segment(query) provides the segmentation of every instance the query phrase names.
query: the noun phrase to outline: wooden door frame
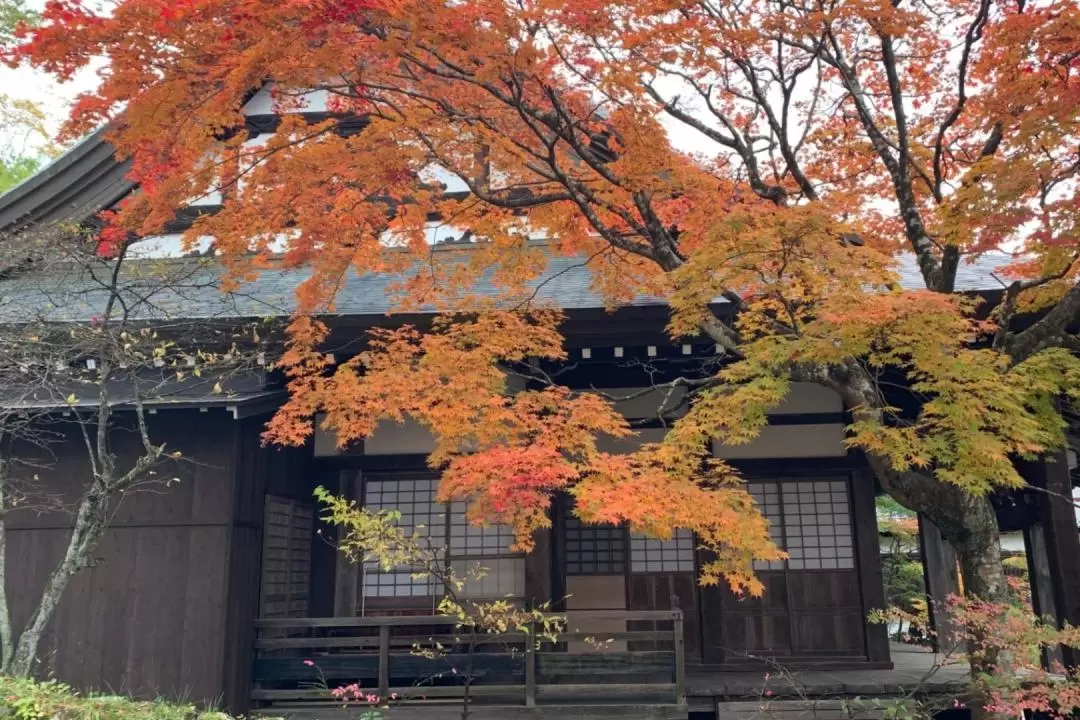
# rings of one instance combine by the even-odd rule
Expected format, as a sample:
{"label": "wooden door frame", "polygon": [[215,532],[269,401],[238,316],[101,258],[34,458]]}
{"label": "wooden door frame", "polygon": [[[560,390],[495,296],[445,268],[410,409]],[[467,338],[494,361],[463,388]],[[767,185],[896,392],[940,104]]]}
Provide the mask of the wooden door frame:
{"label": "wooden door frame", "polygon": [[[859,605],[864,619],[871,609],[884,606],[884,594],[880,579],[873,477],[861,455],[852,453],[845,457],[748,461],[739,464],[745,482],[777,482],[781,495],[783,482],[812,482],[816,480],[842,479],[846,482],[853,544],[853,567],[860,593]],[[724,635],[724,620],[726,601],[721,588],[714,590],[698,589],[698,599],[701,617],[702,657],[707,664],[722,664],[729,661],[728,653],[721,649],[710,652],[715,643],[707,645],[712,629],[722,639]],[[868,662],[877,664],[888,663],[888,641],[883,627],[867,625],[863,622],[863,651]],[[785,562],[784,570],[785,600],[790,651],[796,658],[797,636],[796,620],[798,613],[792,613],[790,570]],[[708,560],[704,551],[698,551],[696,559],[698,565]],[[706,598],[714,593],[716,602],[709,603],[711,611],[706,612]]]}
{"label": "wooden door frame", "polygon": [[[632,610],[631,584],[633,576],[644,576],[648,575],[669,577],[692,574],[695,597],[693,611],[696,615],[696,622],[683,623],[685,628],[696,627],[698,655],[703,658],[704,648],[704,626],[702,594],[696,580],[700,572],[700,554],[696,549],[698,543],[696,533],[693,537],[694,548],[692,573],[682,572],[634,573],[632,567],[632,551],[630,531],[626,525],[621,525],[620,529],[623,535],[625,550],[624,566],[622,575],[624,588],[624,609]],[[571,508],[570,499],[566,493],[559,493],[552,504],[552,544],[560,551],[552,554],[552,588],[561,588],[559,612],[565,612],[565,598],[568,579],[567,569],[565,523]]]}

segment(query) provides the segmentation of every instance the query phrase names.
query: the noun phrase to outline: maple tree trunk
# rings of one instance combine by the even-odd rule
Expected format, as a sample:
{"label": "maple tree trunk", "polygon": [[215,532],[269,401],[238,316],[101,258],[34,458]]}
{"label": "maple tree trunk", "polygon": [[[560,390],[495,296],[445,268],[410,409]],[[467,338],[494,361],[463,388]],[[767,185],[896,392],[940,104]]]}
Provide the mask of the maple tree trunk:
{"label": "maple tree trunk", "polygon": [[[888,493],[910,509],[925,515],[936,525],[955,550],[960,564],[964,594],[991,602],[1000,602],[1007,599],[1007,587],[1000,554],[1000,536],[995,511],[988,497],[972,495],[956,487],[937,482],[938,488],[926,492],[925,476],[915,473],[885,473],[882,483]],[[871,463],[876,466],[880,463],[872,458]]]}
{"label": "maple tree trunk", "polygon": [[[888,458],[869,452],[867,457],[880,483],[887,493],[907,508],[925,515],[938,527],[944,537],[955,549],[960,565],[964,594],[992,603],[1006,603],[1007,587],[1001,559],[1000,536],[996,514],[988,496],[974,495],[954,485],[940,481],[929,472],[895,470]],[[858,363],[852,362],[842,367],[797,369],[798,378],[827,385],[838,392],[855,416],[884,422],[880,399],[873,381]],[[969,653],[973,674],[1001,672],[996,654],[973,649]]]}
{"label": "maple tree trunk", "polygon": [[[920,473],[899,473],[889,470],[882,459],[870,456],[870,461],[887,492],[903,505],[929,518],[955,550],[960,566],[962,592],[965,596],[1004,606],[1007,602],[1007,586],[1001,558],[1000,534],[995,511],[988,497],[973,495],[955,486],[940,482]],[[967,653],[973,677],[1007,673],[996,650],[983,648],[976,637],[970,647],[942,648],[948,654]]]}
{"label": "maple tree trunk", "polygon": [[[1007,602],[1007,586],[1001,558],[999,530],[995,512],[988,497],[969,497],[968,506],[962,510],[963,523],[960,527],[942,528],[942,533],[954,547],[959,561],[964,594],[990,602],[1003,604]],[[974,647],[968,648],[973,673],[996,674],[1003,671],[996,652],[979,647],[977,642]]]}

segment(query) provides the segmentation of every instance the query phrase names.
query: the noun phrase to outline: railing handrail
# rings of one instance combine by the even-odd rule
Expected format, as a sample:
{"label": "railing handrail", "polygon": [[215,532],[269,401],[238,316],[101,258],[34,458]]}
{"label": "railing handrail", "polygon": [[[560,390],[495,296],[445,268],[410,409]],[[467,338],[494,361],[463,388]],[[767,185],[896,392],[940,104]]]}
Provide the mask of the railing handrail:
{"label": "railing handrail", "polygon": [[[452,616],[401,616],[395,617],[268,618],[255,620],[258,629],[377,628],[378,694],[384,703],[389,696],[391,643],[390,632],[392,627],[460,626],[460,619]],[[663,631],[649,630],[639,631],[642,638],[670,634],[672,645],[673,681],[665,686],[672,689],[677,706],[683,707],[686,703],[686,676],[683,613],[677,610],[633,610],[571,611],[575,620],[582,618],[607,618],[623,620],[672,621],[672,629]],[[538,649],[528,637],[537,633],[535,620],[527,633],[513,632],[515,639],[524,639],[525,669],[524,701],[527,707],[535,707],[538,686],[536,674]],[[577,638],[585,633],[575,631],[555,633],[559,641]],[[483,636],[469,633],[468,644],[486,641]],[[636,630],[605,634],[625,636],[632,640]],[[264,642],[268,645],[284,642],[280,640],[258,639],[256,649]],[[543,618],[565,618],[567,613],[546,613]],[[356,639],[365,641],[365,646],[370,646],[371,636],[364,636]],[[318,645],[320,638],[294,638],[311,640],[313,645]],[[288,647],[302,647],[290,639]],[[605,632],[599,631],[595,635],[604,636]]]}
{"label": "railing handrail", "polygon": [[[259,629],[282,628],[323,628],[396,626],[400,627],[434,625],[456,626],[461,623],[458,617],[433,615],[429,616],[368,617],[281,618],[260,618],[255,621],[255,627]],[[681,610],[573,610],[568,613],[544,613],[543,617],[553,619],[564,618],[569,614],[576,618],[665,621],[673,621],[682,618]]]}

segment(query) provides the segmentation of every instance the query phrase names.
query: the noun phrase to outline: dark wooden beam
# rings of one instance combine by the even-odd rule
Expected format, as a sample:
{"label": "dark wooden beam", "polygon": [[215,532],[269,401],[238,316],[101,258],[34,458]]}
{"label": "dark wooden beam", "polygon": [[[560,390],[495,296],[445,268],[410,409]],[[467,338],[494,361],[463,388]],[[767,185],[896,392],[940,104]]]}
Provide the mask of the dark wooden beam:
{"label": "dark wooden beam", "polygon": [[955,625],[948,606],[947,599],[950,595],[960,595],[960,587],[956,553],[937,527],[925,516],[919,514],[919,529],[920,551],[924,568],[924,577],[929,601],[928,606],[931,627],[935,632],[933,638],[935,650],[939,652],[951,652],[955,650],[956,638]]}
{"label": "dark wooden beam", "polygon": [[[322,516],[321,508],[316,507],[314,533],[312,541],[309,604],[309,612],[314,617],[332,617],[336,610],[336,586],[338,561],[341,554],[337,549],[338,527],[324,520]],[[339,469],[320,465],[313,473],[321,486],[336,491],[340,490]]]}
{"label": "dark wooden beam", "polygon": [[[863,617],[867,618],[871,611],[885,609],[886,603],[882,573],[875,500],[875,486],[873,474],[868,468],[852,472],[851,488],[854,532]],[[890,658],[887,626],[881,623],[866,623],[865,644],[867,659],[872,662],[888,662]]]}
{"label": "dark wooden beam", "polygon": [[[802,477],[819,479],[824,474],[834,474],[845,475],[852,471],[866,468],[865,458],[859,453],[852,452],[845,456],[829,457],[755,459],[740,459],[726,461],[747,479],[779,477],[792,479]],[[347,455],[318,457],[316,462],[320,468],[359,469],[371,472],[396,471],[429,471],[426,454],[395,454],[391,455]]]}
{"label": "dark wooden beam", "polygon": [[[1038,617],[1049,618],[1056,623],[1059,616],[1056,605],[1054,588],[1055,580],[1050,566],[1046,543],[1046,535],[1042,525],[1037,523],[1026,528],[1023,532],[1032,600],[1032,610]],[[1064,663],[1060,647],[1044,648],[1042,655],[1043,667],[1049,670]]]}
{"label": "dark wooden beam", "polygon": [[533,609],[553,600],[552,589],[552,528],[538,530],[534,534],[534,549],[525,556],[525,593],[527,601]]}
{"label": "dark wooden beam", "polygon": [[740,459],[726,461],[744,477],[748,479],[761,478],[777,478],[796,479],[802,477],[810,479],[820,479],[824,475],[832,474],[847,475],[850,471],[862,470],[867,467],[865,458],[861,454],[853,452],[843,456],[831,457],[752,459]]}
{"label": "dark wooden beam", "polygon": [[[1033,560],[1036,570],[1050,578],[1050,587],[1043,587],[1036,610],[1041,613],[1052,608],[1058,624],[1080,625],[1080,535],[1078,531],[1075,506],[1072,499],[1072,487],[1066,452],[1062,450],[1041,461],[1016,463],[1020,473],[1035,490],[1039,523],[1043,542],[1036,542],[1031,546],[1037,555]],[[1061,647],[1061,658],[1067,668],[1080,667],[1080,648]],[[1037,583],[1033,581],[1033,592],[1038,591]]]}
{"label": "dark wooden beam", "polygon": [[[356,615],[356,608],[359,595],[359,566],[343,553],[337,553],[334,586],[334,617],[351,617]],[[350,500],[361,501],[361,472],[344,470],[339,473],[338,494]]]}
{"label": "dark wooden beam", "polygon": [[[834,424],[842,424],[846,425],[851,422],[851,414],[844,412],[815,412],[817,413],[777,414],[767,416],[768,426],[796,426]],[[671,426],[672,421],[665,422],[656,417],[638,420],[631,420],[634,429],[657,429]]]}

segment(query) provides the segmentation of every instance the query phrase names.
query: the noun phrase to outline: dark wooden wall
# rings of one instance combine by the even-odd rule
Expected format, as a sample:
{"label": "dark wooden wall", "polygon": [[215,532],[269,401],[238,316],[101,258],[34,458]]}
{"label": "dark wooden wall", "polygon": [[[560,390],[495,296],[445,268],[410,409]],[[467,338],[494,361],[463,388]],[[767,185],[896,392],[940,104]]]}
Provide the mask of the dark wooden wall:
{"label": "dark wooden wall", "polygon": [[[231,453],[236,424],[224,410],[204,413],[176,411],[150,417],[153,439],[183,453],[185,460],[159,469],[163,481],[135,491],[120,501],[112,524],[95,553],[95,567],[75,577],[66,592],[40,649],[41,675],[52,675],[83,688],[187,698],[199,701],[217,701],[221,693],[228,557],[234,471]],[[38,514],[17,510],[9,517],[8,584],[15,627],[22,627],[36,603],[47,576],[63,552],[70,534],[71,517],[63,513]],[[39,471],[41,487],[75,500],[87,477],[88,465],[82,440],[70,426],[67,442],[52,447],[56,458],[47,469]],[[135,435],[118,432],[116,447],[120,466],[137,451]]]}
{"label": "dark wooden wall", "polygon": [[[122,499],[112,525],[98,549],[96,566],[73,579],[41,648],[41,672],[86,689],[131,693],[138,696],[179,698],[241,711],[247,708],[254,620],[258,612],[263,513],[266,492],[310,500],[314,483],[308,473],[310,448],[288,449],[262,448],[259,437],[266,417],[235,420],[224,410],[162,412],[150,418],[153,439],[181,451],[185,459],[162,469],[161,478],[176,480],[147,487]],[[8,584],[16,627],[25,623],[48,574],[67,543],[71,522],[67,514],[15,512],[9,519]],[[88,469],[81,439],[72,437],[52,449],[57,458],[40,474],[42,487],[76,497]],[[136,451],[134,434],[119,434],[116,446],[122,461]]]}
{"label": "dark wooden wall", "polygon": [[[697,577],[695,573],[683,572],[679,573],[627,573],[628,610],[668,610],[679,609],[683,612],[685,650],[687,657],[696,660],[701,656],[701,632]],[[629,621],[628,630],[669,630],[671,622]],[[640,642],[632,645],[629,649],[669,649],[671,642],[658,642],[652,647]]]}
{"label": "dark wooden wall", "polygon": [[873,478],[866,471],[851,472],[850,492],[851,512],[856,559],[853,568],[826,570],[768,570],[757,573],[766,588],[761,597],[738,597],[724,585],[701,588],[703,658],[706,663],[732,665],[759,662],[764,659],[787,659],[807,664],[818,663],[870,662],[881,665],[890,661],[885,626],[867,624],[869,611],[884,607],[873,493]]}
{"label": "dark wooden wall", "polygon": [[294,448],[264,447],[260,437],[266,418],[248,418],[239,422],[233,452],[236,459],[237,473],[229,544],[230,548],[223,688],[225,706],[235,713],[244,713],[248,708],[254,640],[254,622],[259,613],[261,566],[263,543],[262,531],[266,496],[270,494],[285,498],[313,502],[312,492],[318,483],[313,475],[312,452],[310,447]]}

